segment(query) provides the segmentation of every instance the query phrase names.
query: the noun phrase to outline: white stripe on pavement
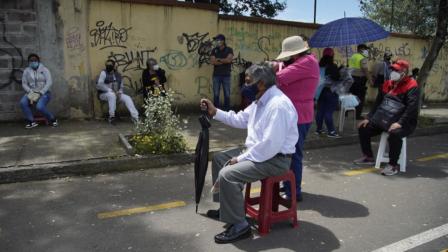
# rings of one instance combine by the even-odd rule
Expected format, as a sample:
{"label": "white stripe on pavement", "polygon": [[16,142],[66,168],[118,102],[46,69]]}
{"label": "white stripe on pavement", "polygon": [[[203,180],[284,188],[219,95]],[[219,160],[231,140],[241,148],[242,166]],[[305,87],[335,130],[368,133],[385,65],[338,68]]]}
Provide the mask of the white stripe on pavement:
{"label": "white stripe on pavement", "polygon": [[443,225],[429,230],[402,240],[384,247],[377,249],[372,252],[391,252],[406,251],[436,239],[448,234],[448,223]]}

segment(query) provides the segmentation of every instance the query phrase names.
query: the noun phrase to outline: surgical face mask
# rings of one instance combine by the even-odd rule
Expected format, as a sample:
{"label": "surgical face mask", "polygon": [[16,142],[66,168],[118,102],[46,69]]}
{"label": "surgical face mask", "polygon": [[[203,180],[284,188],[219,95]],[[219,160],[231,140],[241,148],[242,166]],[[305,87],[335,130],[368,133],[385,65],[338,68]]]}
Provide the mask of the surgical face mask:
{"label": "surgical face mask", "polygon": [[392,71],[390,74],[390,80],[395,81],[397,81],[401,79],[402,75],[402,74],[396,71]]}
{"label": "surgical face mask", "polygon": [[156,71],[160,69],[159,65],[157,64],[155,65],[153,65],[153,70]]}
{"label": "surgical face mask", "polygon": [[369,54],[368,50],[362,50],[361,53],[363,56],[368,57],[369,55]]}
{"label": "surgical face mask", "polygon": [[224,41],[222,40],[216,40],[216,44],[219,46],[220,46],[224,45]]}
{"label": "surgical face mask", "polygon": [[29,67],[35,70],[38,69],[39,65],[39,62],[35,61],[33,61],[29,63]]}
{"label": "surgical face mask", "polygon": [[106,65],[106,71],[108,72],[112,72],[114,70],[114,66],[112,65]]}

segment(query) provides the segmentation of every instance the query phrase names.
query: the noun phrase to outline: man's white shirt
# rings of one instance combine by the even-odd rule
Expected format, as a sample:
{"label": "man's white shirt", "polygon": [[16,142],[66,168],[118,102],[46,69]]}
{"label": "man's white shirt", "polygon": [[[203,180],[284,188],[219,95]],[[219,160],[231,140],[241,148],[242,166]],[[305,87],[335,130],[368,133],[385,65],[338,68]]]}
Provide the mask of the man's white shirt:
{"label": "man's white shirt", "polygon": [[294,106],[287,96],[280,90],[276,86],[272,86],[256,101],[251,104],[244,110],[237,113],[233,111],[226,112],[219,109],[213,118],[235,128],[248,129],[248,135],[245,142],[246,151],[237,157],[238,162],[249,160],[255,162],[263,162],[272,158],[278,153],[287,154],[295,153],[295,146],[299,137],[297,126],[298,115]]}

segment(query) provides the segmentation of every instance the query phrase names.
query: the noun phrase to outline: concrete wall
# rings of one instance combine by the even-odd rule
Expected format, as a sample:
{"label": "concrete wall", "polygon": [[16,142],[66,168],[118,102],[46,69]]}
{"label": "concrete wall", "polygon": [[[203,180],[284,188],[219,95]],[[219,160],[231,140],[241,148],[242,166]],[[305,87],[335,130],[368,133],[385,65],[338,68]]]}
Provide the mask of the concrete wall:
{"label": "concrete wall", "polygon": [[35,51],[39,46],[39,41],[34,39],[37,33],[37,27],[38,23],[37,16],[37,6],[33,0],[19,2],[12,0],[5,0],[0,2],[0,120],[12,120],[17,119],[20,109],[18,101],[23,93],[21,85],[22,70],[26,63],[26,56],[30,53]]}
{"label": "concrete wall", "polygon": [[23,0],[19,1],[9,0],[2,0],[0,3],[0,23],[1,27],[0,54],[0,121],[15,120],[22,118],[20,107],[18,102],[24,93],[21,84],[21,79],[23,71],[27,64],[27,56],[31,53],[36,53],[40,56],[42,63],[50,69],[54,84],[51,90],[53,94],[53,99],[49,106],[52,111],[59,115],[67,115],[70,104],[66,102],[69,98],[64,77],[64,61],[62,57],[63,51],[61,45],[62,41],[61,30],[62,23],[58,11],[58,2],[50,0],[35,1],[31,0]]}
{"label": "concrete wall", "polygon": [[[137,104],[142,104],[142,97],[136,93],[141,86],[141,73],[148,58],[152,57],[157,59],[161,67],[167,71],[168,85],[174,92],[179,109],[196,108],[199,97],[212,97],[211,86],[212,67],[209,63],[209,53],[212,47],[211,42],[213,36],[218,33],[226,34],[228,45],[234,49],[235,56],[232,74],[232,104],[239,104],[238,75],[243,64],[247,61],[255,62],[274,59],[281,50],[281,41],[288,36],[300,34],[311,36],[316,29],[316,25],[265,19],[217,15],[217,9],[209,5],[197,5],[172,1],[150,0],[117,1],[111,0],[38,0],[1,0],[0,5],[0,19],[1,31],[0,46],[0,121],[20,119],[22,114],[17,102],[23,93],[20,83],[22,71],[26,63],[26,56],[31,52],[36,52],[42,56],[42,61],[50,70],[54,78],[53,97],[49,108],[60,117],[79,118],[99,117],[102,113],[94,87],[98,73],[104,68],[105,59],[110,58],[118,62],[118,68],[125,78],[125,91],[134,98]],[[380,59],[385,51],[390,51],[397,57],[410,60],[413,67],[420,67],[429,47],[429,42],[412,36],[394,34],[387,39],[368,44],[372,46],[370,62]],[[448,100],[448,49],[440,53],[425,90],[427,99],[435,102]],[[336,60],[340,63],[346,63],[345,48],[336,48]],[[314,53],[319,57],[323,49],[313,49]],[[369,99],[374,98],[375,92],[372,88],[369,92]],[[355,47],[348,47],[348,57],[353,53]]]}

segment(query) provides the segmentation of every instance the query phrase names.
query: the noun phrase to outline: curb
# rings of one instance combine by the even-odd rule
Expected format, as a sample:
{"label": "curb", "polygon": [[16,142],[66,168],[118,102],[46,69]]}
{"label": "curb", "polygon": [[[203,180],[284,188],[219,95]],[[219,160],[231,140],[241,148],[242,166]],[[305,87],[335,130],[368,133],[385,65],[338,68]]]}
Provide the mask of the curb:
{"label": "curb", "polygon": [[[194,153],[190,152],[178,154],[143,156],[138,157],[130,156],[122,156],[65,162],[2,168],[0,170],[0,184],[41,180],[61,177],[83,175],[90,175],[102,173],[109,173],[167,167],[167,166],[188,164],[194,162]],[[332,147],[344,145],[349,145],[358,143],[358,134],[348,135],[338,139],[325,138],[317,139],[305,142],[305,149],[311,149]],[[448,133],[448,125],[417,129],[410,137],[434,135]],[[214,153],[234,147],[242,147],[240,146],[228,146],[211,149],[209,153],[209,161],[212,158]],[[119,134],[119,140],[124,146],[128,153],[133,153],[132,146],[126,146],[125,136]]]}
{"label": "curb", "polygon": [[77,175],[90,175],[102,173],[110,173],[137,170],[156,168],[161,168],[173,165],[179,165],[191,163],[194,161],[194,153],[181,153],[183,154],[160,155],[154,156],[132,157],[126,156],[85,160],[48,164],[42,164],[18,167],[2,168],[0,171],[0,184],[6,183],[25,182],[27,181],[42,180]]}

